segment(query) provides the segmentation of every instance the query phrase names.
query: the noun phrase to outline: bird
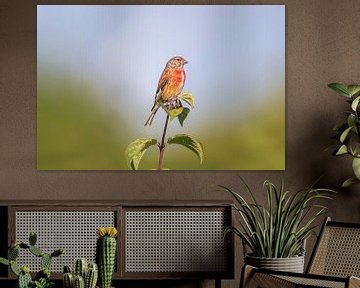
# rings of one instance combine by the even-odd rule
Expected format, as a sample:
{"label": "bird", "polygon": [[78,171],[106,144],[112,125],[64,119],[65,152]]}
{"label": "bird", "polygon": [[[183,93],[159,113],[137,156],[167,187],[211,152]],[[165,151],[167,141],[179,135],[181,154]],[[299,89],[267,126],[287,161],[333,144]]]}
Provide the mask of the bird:
{"label": "bird", "polygon": [[151,125],[155,115],[159,108],[165,103],[169,104],[170,108],[174,101],[182,91],[183,87],[185,83],[186,76],[184,68],[184,65],[189,62],[181,56],[176,56],[169,59],[160,77],[155,95],[155,100],[153,105],[151,109],[151,113],[146,122],[145,125]]}

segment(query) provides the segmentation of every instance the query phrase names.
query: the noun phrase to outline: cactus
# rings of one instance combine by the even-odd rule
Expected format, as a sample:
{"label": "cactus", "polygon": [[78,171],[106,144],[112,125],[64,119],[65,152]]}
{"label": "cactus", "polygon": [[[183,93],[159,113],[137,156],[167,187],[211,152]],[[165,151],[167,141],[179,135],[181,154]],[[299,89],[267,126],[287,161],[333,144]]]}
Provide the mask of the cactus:
{"label": "cactus", "polygon": [[59,249],[55,250],[55,251],[51,253],[51,257],[57,257],[64,253],[64,249]]}
{"label": "cactus", "polygon": [[[10,266],[12,271],[18,278],[18,284],[19,288],[39,287],[50,287],[54,283],[50,281],[50,273],[49,268],[53,257],[59,256],[63,253],[63,249],[59,249],[50,254],[49,253],[45,253],[35,246],[37,237],[35,233],[30,233],[29,240],[29,244],[23,242],[17,243],[15,241],[11,241],[11,244],[8,251],[8,259],[0,257],[0,263]],[[41,257],[41,264],[40,262],[41,270],[35,275],[35,281],[32,280],[29,267],[25,266],[19,267],[16,262],[20,249],[28,250],[29,252],[38,257]]]}
{"label": "cactus", "polygon": [[22,270],[19,275],[18,282],[18,284],[19,288],[28,288],[31,283],[32,283],[32,279],[30,273],[29,274],[29,269],[30,268],[26,267],[28,269],[23,269],[24,268],[23,266]]}
{"label": "cactus", "polygon": [[84,280],[82,276],[77,275],[77,276],[74,277],[73,286],[75,288],[85,288],[85,285]]}
{"label": "cactus", "polygon": [[95,288],[96,286],[97,281],[98,277],[98,267],[96,263],[89,263],[87,273],[86,271],[85,284],[85,288]]}
{"label": "cactus", "polygon": [[74,284],[74,275],[73,277],[72,273],[66,272],[68,273],[64,273],[62,278],[63,282],[63,287],[66,288],[73,288]]}
{"label": "cactus", "polygon": [[85,279],[86,273],[88,267],[88,263],[86,258],[78,258],[75,262],[74,269],[74,273],[76,276],[80,276],[84,279]]}
{"label": "cactus", "polygon": [[65,265],[63,269],[63,273],[71,273],[71,268],[69,266]]}
{"label": "cactus", "polygon": [[8,251],[8,254],[9,260],[13,260],[15,261],[19,254],[19,247],[17,244],[16,246]]}
{"label": "cactus", "polygon": [[31,246],[35,246],[37,241],[37,236],[35,232],[31,232],[29,236],[29,243]]}
{"label": "cactus", "polygon": [[46,253],[45,252],[41,258],[41,264],[40,262],[41,269],[45,269],[45,268],[49,269],[51,264],[52,258],[50,254]]}
{"label": "cactus", "polygon": [[99,280],[101,288],[110,288],[111,286],[112,276],[114,269],[116,254],[116,239],[117,231],[115,227],[109,227],[105,228],[97,228],[97,234],[99,237],[97,240],[96,255],[96,259],[99,270]]}
{"label": "cactus", "polygon": [[21,271],[19,267],[17,266],[15,261],[13,260],[12,260],[9,262],[10,266],[10,267],[12,271],[15,275],[19,276],[19,275]]}
{"label": "cactus", "polygon": [[22,243],[19,244],[19,247],[23,249],[29,249],[30,245],[27,244],[22,242]]}
{"label": "cactus", "polygon": [[37,247],[35,246],[30,245],[29,248],[28,248],[31,253],[36,256],[39,257],[43,256],[44,253]]}
{"label": "cactus", "polygon": [[64,288],[79,288],[76,285],[80,287],[87,288],[95,288],[96,286],[98,275],[98,269],[96,263],[91,263],[87,264],[88,262],[86,258],[77,258],[74,264],[74,271],[72,274],[70,267],[64,266],[63,280],[63,284]]}

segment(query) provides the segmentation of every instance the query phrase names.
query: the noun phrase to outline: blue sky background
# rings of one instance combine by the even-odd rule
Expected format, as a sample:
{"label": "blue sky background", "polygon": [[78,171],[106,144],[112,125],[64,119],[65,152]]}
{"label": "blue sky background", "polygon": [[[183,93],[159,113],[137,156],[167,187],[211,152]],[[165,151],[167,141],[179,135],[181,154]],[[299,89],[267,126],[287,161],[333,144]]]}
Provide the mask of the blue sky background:
{"label": "blue sky background", "polygon": [[[285,85],[285,5],[204,5],[200,6],[116,5],[39,5],[37,11],[38,90],[45,85],[66,81],[65,85],[69,87],[76,84],[84,86],[91,92],[100,107],[109,114],[118,115],[122,120],[118,133],[127,130],[126,143],[138,137],[155,137],[162,131],[165,114],[158,114],[151,128],[143,126],[154,100],[154,95],[160,75],[168,59],[176,55],[181,55],[190,62],[186,66],[187,80],[183,91],[191,91],[196,99],[196,107],[189,115],[184,128],[173,121],[171,133],[189,133],[201,139],[222,130],[221,126],[235,129],[244,123],[253,121],[254,114],[250,112],[254,110],[280,109],[284,119]],[[86,101],[86,95],[73,93],[72,97],[78,97]],[[47,93],[38,97],[60,97]],[[47,121],[43,117],[38,121]],[[46,147],[45,141],[42,147]]]}

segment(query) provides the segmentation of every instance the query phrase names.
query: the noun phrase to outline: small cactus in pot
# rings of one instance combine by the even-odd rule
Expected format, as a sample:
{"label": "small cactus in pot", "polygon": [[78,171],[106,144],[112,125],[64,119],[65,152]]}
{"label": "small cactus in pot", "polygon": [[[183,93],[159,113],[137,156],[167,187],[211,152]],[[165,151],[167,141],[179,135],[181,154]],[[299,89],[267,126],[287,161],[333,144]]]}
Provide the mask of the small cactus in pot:
{"label": "small cactus in pot", "polygon": [[63,288],[95,288],[97,283],[98,275],[98,269],[97,264],[92,262],[88,263],[87,259],[83,258],[78,258],[74,264],[74,271],[72,274],[70,267],[66,266],[64,267],[63,280]]}
{"label": "small cactus in pot", "polygon": [[98,236],[96,250],[96,259],[99,270],[99,284],[100,288],[111,288],[112,277],[114,270],[116,255],[116,248],[117,244],[116,237],[118,233],[117,229],[114,227],[102,227],[97,229],[97,234]]}

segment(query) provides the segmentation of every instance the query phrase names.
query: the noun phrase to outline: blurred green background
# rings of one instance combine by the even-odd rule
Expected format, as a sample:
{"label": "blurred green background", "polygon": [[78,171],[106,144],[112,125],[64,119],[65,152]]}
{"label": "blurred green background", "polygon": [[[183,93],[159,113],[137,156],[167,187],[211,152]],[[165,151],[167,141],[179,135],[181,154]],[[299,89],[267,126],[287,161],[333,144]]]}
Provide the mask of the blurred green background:
{"label": "blurred green background", "polygon": [[[184,91],[191,91],[195,98],[195,106],[182,128],[176,119],[169,123],[168,137],[178,133],[188,133],[203,144],[205,156],[202,166],[194,154],[181,146],[173,145],[166,148],[164,167],[175,170],[285,170],[285,14],[283,5],[219,6],[100,6],[38,5],[38,14],[37,157],[38,170],[127,170],[124,152],[127,145],[137,138],[156,138],[160,140],[166,114],[160,110],[151,127],[143,127],[153,102],[158,79],[167,60],[176,55],[183,55],[190,63],[186,66],[187,78]],[[146,151],[139,169],[153,169],[157,166],[159,150],[155,146]],[[182,15],[182,25],[175,30],[169,24],[174,18],[174,13]]]}

